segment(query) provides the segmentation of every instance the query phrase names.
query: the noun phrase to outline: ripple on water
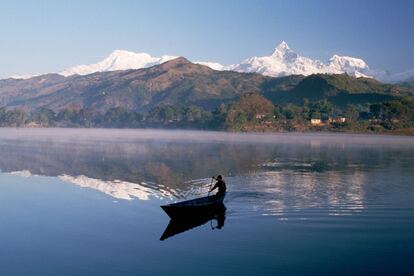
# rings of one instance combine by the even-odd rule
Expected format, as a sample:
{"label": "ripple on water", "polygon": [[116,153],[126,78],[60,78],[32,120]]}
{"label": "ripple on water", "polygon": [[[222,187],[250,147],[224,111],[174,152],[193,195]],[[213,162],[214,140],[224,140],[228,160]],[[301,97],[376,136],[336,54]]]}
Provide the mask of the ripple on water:
{"label": "ripple on water", "polygon": [[356,172],[349,174],[342,174],[333,172],[315,173],[299,173],[295,171],[272,171],[260,172],[249,175],[227,178],[229,186],[229,192],[225,202],[229,207],[234,209],[232,216],[276,216],[285,218],[305,220],[317,218],[323,216],[347,216],[362,212],[366,206],[363,187],[364,177],[360,172]]}

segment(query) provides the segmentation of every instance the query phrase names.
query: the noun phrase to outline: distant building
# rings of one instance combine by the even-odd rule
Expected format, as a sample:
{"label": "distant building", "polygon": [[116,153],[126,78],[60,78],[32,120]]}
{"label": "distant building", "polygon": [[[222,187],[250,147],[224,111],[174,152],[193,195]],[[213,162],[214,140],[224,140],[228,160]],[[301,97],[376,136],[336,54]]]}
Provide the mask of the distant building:
{"label": "distant building", "polygon": [[346,122],[346,118],[344,117],[338,116],[340,117],[330,117],[326,120],[318,119],[311,119],[310,122],[312,126],[323,126],[328,124],[337,123],[344,123]]}
{"label": "distant building", "polygon": [[344,123],[346,122],[346,118],[341,116],[337,116],[339,117],[329,117],[328,121],[330,122],[328,123]]}
{"label": "distant building", "polygon": [[24,126],[27,128],[36,128],[41,127],[41,125],[35,122],[31,122],[27,124]]}
{"label": "distant building", "polygon": [[324,125],[323,121],[320,119],[311,119],[310,122],[312,126],[319,126]]}
{"label": "distant building", "polygon": [[255,119],[262,119],[266,117],[266,115],[264,114],[256,114],[255,117]]}

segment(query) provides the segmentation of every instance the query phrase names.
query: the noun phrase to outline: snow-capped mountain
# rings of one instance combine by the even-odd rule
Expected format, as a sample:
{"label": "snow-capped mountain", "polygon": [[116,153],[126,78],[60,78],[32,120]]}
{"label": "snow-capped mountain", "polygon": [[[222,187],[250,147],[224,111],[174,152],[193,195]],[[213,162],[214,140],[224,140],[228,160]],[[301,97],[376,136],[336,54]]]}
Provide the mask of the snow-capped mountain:
{"label": "snow-capped mountain", "polygon": [[368,65],[364,60],[357,58],[346,56],[333,55],[330,59],[327,68],[326,73],[346,73],[352,75],[356,77],[374,77]]}
{"label": "snow-capped mountain", "polygon": [[[285,41],[282,41],[274,50],[270,56],[252,57],[246,59],[240,63],[229,65],[223,65],[217,62],[199,61],[194,62],[210,67],[215,70],[231,70],[241,72],[254,72],[269,76],[275,77],[291,75],[295,74],[300,75],[308,75],[320,73],[335,74],[340,74],[345,73],[357,77],[372,77],[385,82],[396,82],[403,81],[414,76],[414,70],[412,70],[397,74],[392,74],[383,70],[372,70],[364,60],[358,58],[346,56],[334,55],[326,62],[301,56],[292,50]],[[101,61],[93,64],[75,66],[60,72],[62,76],[79,75],[85,75],[97,72],[146,68],[152,66],[160,64],[178,57],[171,55],[164,55],[160,57],[154,57],[146,53],[138,53],[122,50],[115,50],[107,57]],[[13,78],[28,78],[32,76],[13,76]]]}
{"label": "snow-capped mountain", "polygon": [[[219,63],[198,61],[194,63],[205,65],[216,70],[232,70],[242,72],[254,72],[269,76],[275,77],[296,74],[307,75],[319,73],[327,73],[334,74],[347,73],[359,77],[369,77],[369,67],[363,60],[351,57],[334,55],[330,60],[328,64],[299,55],[289,48],[288,44],[283,41],[274,50],[271,56],[257,57],[251,57],[238,64],[229,65],[225,66]],[[178,57],[167,55],[160,57],[154,57],[146,53],[137,53],[121,50],[116,50],[103,60],[97,63],[88,65],[80,65],[64,70],[58,74],[68,76],[76,74],[83,75],[89,74],[97,72],[146,68]]]}
{"label": "snow-capped mountain", "polygon": [[85,75],[97,72],[112,71],[120,70],[137,69],[144,68],[163,63],[169,60],[177,58],[177,56],[170,56],[166,55],[159,57],[153,57],[146,53],[136,53],[128,51],[122,50],[114,50],[108,57],[101,61],[97,63],[88,65],[79,65],[65,70],[59,73],[64,76],[68,76],[77,74],[80,75]]}
{"label": "snow-capped mountain", "polygon": [[[64,76],[68,76],[77,74],[80,75],[85,75],[97,72],[113,71],[120,70],[138,69],[145,68],[160,64],[178,57],[176,56],[164,55],[160,57],[154,57],[146,53],[137,53],[129,51],[121,50],[115,50],[106,58],[98,63],[86,65],[79,65],[65,70],[59,73]],[[204,62],[200,61],[194,63],[205,65],[215,70],[223,70],[224,66],[218,63],[214,62]]]}
{"label": "snow-capped mountain", "polygon": [[301,56],[296,53],[289,47],[287,43],[284,41],[278,45],[270,56],[256,57],[252,57],[245,60],[241,64],[230,65],[227,69],[243,72],[255,72],[274,77],[290,75],[296,74],[305,75],[320,73],[338,74],[345,73],[359,77],[369,77],[369,66],[361,59],[351,57],[334,55],[327,64],[320,61]]}

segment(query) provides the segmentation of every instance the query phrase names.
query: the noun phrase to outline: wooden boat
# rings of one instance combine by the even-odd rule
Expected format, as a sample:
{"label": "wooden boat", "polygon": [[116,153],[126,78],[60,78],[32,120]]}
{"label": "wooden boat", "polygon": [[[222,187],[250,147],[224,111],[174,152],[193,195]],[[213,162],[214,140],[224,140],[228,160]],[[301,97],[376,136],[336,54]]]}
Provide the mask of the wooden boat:
{"label": "wooden boat", "polygon": [[222,205],[225,196],[225,192],[224,194],[204,197],[166,205],[160,206],[167,214],[171,219],[184,218],[202,213],[210,213],[208,212],[214,213],[217,208]]}

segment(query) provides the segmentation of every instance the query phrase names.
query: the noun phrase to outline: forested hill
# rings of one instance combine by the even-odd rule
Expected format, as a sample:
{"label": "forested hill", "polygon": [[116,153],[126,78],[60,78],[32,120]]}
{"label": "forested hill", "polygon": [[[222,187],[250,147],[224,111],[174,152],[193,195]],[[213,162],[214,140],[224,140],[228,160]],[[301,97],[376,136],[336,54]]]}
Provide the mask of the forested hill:
{"label": "forested hill", "polygon": [[66,77],[55,74],[44,75],[24,80],[10,79],[0,80],[0,107],[5,107],[9,109],[20,108],[28,112],[35,112],[41,109],[48,109],[56,112],[66,109],[92,109],[102,113],[116,107],[145,114],[157,107],[168,105],[178,105],[195,106],[211,111],[223,104],[227,104],[240,98],[240,96],[249,93],[259,93],[271,100],[275,104],[301,103],[304,98],[314,101],[324,99],[340,106],[345,106],[350,103],[357,104],[381,102],[412,93],[413,87],[382,84],[372,79],[359,79],[345,75],[330,75],[290,76],[279,78],[272,78],[253,73],[241,73],[230,71],[217,71],[205,66],[192,63],[181,57],[162,64],[143,69],[96,73],[84,76],[77,75]]}
{"label": "forested hill", "polygon": [[[264,95],[275,103],[282,104],[294,103],[299,104],[303,102],[303,98],[312,101],[325,99],[336,105],[344,107],[349,104],[355,104],[376,103],[391,100],[399,97],[413,94],[413,89],[409,87],[405,87],[397,85],[385,84],[379,82],[374,79],[366,78],[357,78],[349,76],[345,74],[339,75],[318,74],[306,77],[296,78],[296,83],[285,90],[280,90],[280,87],[270,87],[271,91],[264,91]],[[286,77],[287,79],[292,80],[292,77]]]}
{"label": "forested hill", "polygon": [[186,104],[199,106],[208,109],[213,109],[222,103],[230,101],[248,92],[260,92],[260,88],[268,78],[258,74],[250,74],[225,71],[216,71],[206,66],[194,64],[183,58],[178,58],[159,65],[143,69],[96,73],[84,76],[63,77],[58,75],[45,75],[25,80],[14,80],[10,79],[0,81],[0,106],[19,107],[29,110],[35,110],[45,108],[56,111],[68,108],[93,108],[99,111],[105,111],[114,107],[119,107],[145,113],[155,106],[164,105]]}

